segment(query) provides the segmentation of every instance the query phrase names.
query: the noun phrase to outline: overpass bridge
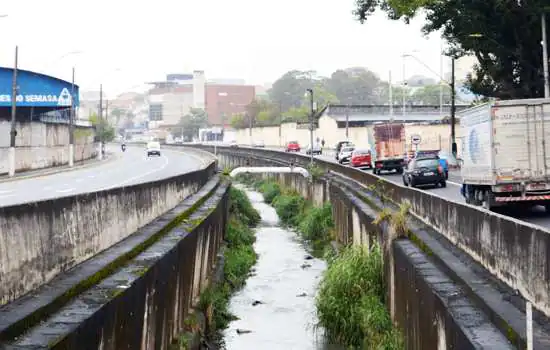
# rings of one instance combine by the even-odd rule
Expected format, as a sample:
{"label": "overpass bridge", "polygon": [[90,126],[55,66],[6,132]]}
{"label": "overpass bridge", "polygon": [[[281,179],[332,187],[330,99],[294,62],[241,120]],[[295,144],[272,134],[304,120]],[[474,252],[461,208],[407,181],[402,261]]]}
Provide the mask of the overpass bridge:
{"label": "overpass bridge", "polygon": [[[405,329],[410,349],[432,348],[443,341],[444,348],[501,348],[525,347],[528,342],[526,305],[533,305],[533,334],[535,349],[550,348],[547,318],[550,314],[549,232],[543,228],[415,189],[406,188],[374,175],[318,158],[314,160],[321,173],[308,167],[310,157],[266,149],[217,147],[217,159],[212,157],[213,146],[196,146],[176,148],[205,161],[195,169],[163,178],[156,178],[47,199],[4,207],[0,216],[0,297],[0,345],[15,349],[57,348],[62,349],[165,349],[185,326],[185,320],[197,298],[207,285],[223,237],[227,210],[227,183],[216,171],[216,167],[252,167],[260,173],[260,167],[276,167],[279,179],[294,187],[315,202],[332,201],[338,241],[342,244],[370,244],[376,239],[384,245],[387,266],[389,305],[393,319]],[[396,209],[397,204],[409,202],[411,234],[406,238],[396,238],[390,224],[372,225],[380,208]],[[306,171],[283,171],[287,167]]]}

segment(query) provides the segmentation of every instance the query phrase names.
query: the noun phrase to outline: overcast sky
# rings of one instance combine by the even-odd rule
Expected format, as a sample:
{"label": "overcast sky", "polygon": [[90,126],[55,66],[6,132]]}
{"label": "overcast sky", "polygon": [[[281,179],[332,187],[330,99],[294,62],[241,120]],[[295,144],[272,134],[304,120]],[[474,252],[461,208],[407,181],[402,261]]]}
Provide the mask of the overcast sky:
{"label": "overcast sky", "polygon": [[[290,69],[315,70],[322,75],[327,75],[336,69],[354,66],[365,66],[386,79],[391,69],[394,80],[402,80],[402,53],[415,51],[415,56],[439,73],[441,42],[437,34],[425,39],[420,32],[421,19],[409,25],[388,20],[381,13],[362,26],[352,16],[354,0],[234,0],[230,1],[214,0],[94,0],[3,0],[0,13],[9,15],[0,19],[0,30],[4,34],[0,43],[0,65],[13,66],[13,53],[15,45],[19,45],[19,68],[35,70],[70,80],[72,65],[76,66],[76,81],[83,89],[90,90],[103,83],[105,90],[113,93],[134,88],[146,81],[163,79],[167,73],[186,72],[204,70],[208,78],[241,78],[252,84],[262,84],[273,81]],[[409,58],[406,64],[407,75],[420,74],[438,78],[419,63]]]}

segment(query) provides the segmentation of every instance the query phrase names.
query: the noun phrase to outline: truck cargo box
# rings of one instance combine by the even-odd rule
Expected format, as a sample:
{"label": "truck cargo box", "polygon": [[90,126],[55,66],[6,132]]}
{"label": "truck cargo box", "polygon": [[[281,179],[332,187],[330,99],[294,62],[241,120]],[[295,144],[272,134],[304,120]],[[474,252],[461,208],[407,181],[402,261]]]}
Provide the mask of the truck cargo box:
{"label": "truck cargo box", "polygon": [[382,170],[395,170],[401,173],[404,163],[405,141],[405,126],[401,123],[385,123],[385,124],[374,125],[374,137],[376,157],[373,172],[378,173]]}
{"label": "truck cargo box", "polygon": [[460,113],[460,121],[464,142],[463,153],[462,176],[465,183],[493,185],[510,182],[535,181],[547,181],[549,174],[549,167],[550,147],[546,141],[550,142],[550,100],[544,99],[528,99],[491,102],[465,110]]}

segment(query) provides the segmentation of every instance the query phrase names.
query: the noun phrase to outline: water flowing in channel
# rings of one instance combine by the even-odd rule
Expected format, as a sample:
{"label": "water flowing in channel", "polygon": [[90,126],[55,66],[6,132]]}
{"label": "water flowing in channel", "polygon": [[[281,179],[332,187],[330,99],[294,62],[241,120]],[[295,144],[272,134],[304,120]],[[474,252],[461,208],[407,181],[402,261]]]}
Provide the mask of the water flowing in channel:
{"label": "water flowing in channel", "polygon": [[307,350],[335,348],[323,344],[322,337],[314,326],[317,321],[315,317],[315,293],[322,273],[326,268],[325,261],[309,257],[295,233],[280,226],[278,217],[274,208],[265,203],[261,194],[254,191],[246,190],[246,194],[261,215],[262,221],[256,229],[256,241],[254,248],[259,256],[254,271],[244,287],[232,297],[229,310],[240,319],[233,321],[224,332],[225,347],[229,350],[267,350],[285,349]]}

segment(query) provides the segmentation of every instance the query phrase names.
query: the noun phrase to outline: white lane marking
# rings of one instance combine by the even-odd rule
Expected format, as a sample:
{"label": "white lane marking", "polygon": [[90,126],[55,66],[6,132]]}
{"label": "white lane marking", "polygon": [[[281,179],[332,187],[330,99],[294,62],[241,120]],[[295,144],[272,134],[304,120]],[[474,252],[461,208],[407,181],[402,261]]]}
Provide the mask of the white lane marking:
{"label": "white lane marking", "polygon": [[55,192],[61,193],[65,193],[70,192],[76,190],[73,188],[67,188],[69,189],[58,190]]}
{"label": "white lane marking", "polygon": [[449,181],[447,179],[447,183],[457,186],[461,186],[463,185],[455,182]]}
{"label": "white lane marking", "polygon": [[0,195],[3,194],[7,194],[12,193],[15,191],[11,190],[0,190]]}
{"label": "white lane marking", "polygon": [[89,175],[88,178],[94,178],[97,176],[95,175]]}
{"label": "white lane marking", "polygon": [[133,181],[144,177],[162,170],[169,164],[169,162],[168,158],[163,155],[161,157],[164,161],[163,165],[153,170],[136,176],[131,178],[129,178],[119,183],[98,189],[98,191],[106,190],[108,189],[122,187],[126,184]]}

